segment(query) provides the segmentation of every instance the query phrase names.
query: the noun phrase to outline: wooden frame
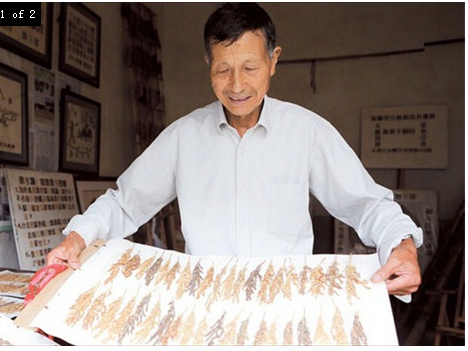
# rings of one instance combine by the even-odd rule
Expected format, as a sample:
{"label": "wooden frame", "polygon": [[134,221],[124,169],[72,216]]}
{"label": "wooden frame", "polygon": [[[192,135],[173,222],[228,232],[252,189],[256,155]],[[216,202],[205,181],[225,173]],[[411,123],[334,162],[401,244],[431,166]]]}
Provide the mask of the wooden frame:
{"label": "wooden frame", "polygon": [[43,66],[49,69],[51,68],[52,54],[53,12],[53,7],[54,3],[41,3],[41,27],[31,26],[22,26],[0,27],[0,46],[35,63]]}
{"label": "wooden frame", "polygon": [[100,74],[101,18],[85,6],[80,3],[61,3],[60,26],[59,70],[82,81],[99,88],[100,78]]}
{"label": "wooden frame", "polygon": [[28,165],[29,161],[28,124],[28,79],[26,74],[3,64],[0,64],[0,162],[24,165]]}
{"label": "wooden frame", "polygon": [[62,88],[60,109],[61,119],[60,154],[59,163],[59,169],[64,172],[92,174],[96,176],[99,172],[100,138],[100,130],[101,108],[100,103]]}
{"label": "wooden frame", "polygon": [[81,213],[84,213],[87,208],[101,195],[105,193],[109,188],[116,189],[116,181],[108,180],[77,180],[75,181],[77,196]]}

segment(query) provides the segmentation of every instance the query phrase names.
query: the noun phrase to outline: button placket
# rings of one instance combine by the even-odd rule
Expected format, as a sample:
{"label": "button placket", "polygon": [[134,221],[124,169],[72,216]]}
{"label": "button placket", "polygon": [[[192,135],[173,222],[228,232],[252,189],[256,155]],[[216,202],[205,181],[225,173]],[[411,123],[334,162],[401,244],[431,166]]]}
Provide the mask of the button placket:
{"label": "button placket", "polygon": [[248,141],[246,135],[240,140],[237,148],[236,159],[236,221],[237,243],[237,251],[239,255],[246,256],[250,254],[250,247],[249,228],[248,224],[249,218],[249,211],[248,190],[249,181],[248,174],[249,170],[248,163],[247,154],[245,150],[247,141]]}

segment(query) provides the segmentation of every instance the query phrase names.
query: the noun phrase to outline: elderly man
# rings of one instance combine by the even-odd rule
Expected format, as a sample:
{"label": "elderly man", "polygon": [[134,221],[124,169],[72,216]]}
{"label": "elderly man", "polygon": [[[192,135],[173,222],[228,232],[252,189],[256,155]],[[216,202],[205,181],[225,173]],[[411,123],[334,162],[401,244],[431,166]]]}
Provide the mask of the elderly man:
{"label": "elderly man", "polygon": [[355,228],[365,244],[377,247],[383,267],[374,274],[373,282],[386,281],[389,294],[406,295],[416,291],[420,283],[420,276],[416,248],[423,241],[421,232],[393,199],[392,192],[374,182],[352,150],[330,123],[314,113],[296,105],[269,98],[267,94],[281,51],[276,44],[275,28],[268,14],[258,4],[242,3],[229,3],[217,9],[210,17],[205,26],[206,61],[210,71],[211,84],[218,101],[196,110],[168,126],[148,148],[117,180],[118,190],[109,190],[82,215],[75,216],[64,231],[67,239],[48,255],[48,263],[64,262],[74,268],[79,265],[77,257],[84,248],[98,237],[105,239],[130,235],[151,218],[162,208],[177,197],[181,213],[183,234],[186,242],[186,253],[195,255],[254,256],[311,254],[314,240],[312,224],[308,210],[309,190],[332,215]]}

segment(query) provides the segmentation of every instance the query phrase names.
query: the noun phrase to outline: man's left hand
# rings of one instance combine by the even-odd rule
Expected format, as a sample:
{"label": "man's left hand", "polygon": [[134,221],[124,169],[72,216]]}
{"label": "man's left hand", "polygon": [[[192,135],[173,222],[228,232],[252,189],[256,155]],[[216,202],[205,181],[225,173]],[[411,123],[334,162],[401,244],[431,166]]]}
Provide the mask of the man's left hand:
{"label": "man's left hand", "polygon": [[392,252],[389,257],[387,263],[376,272],[371,279],[372,282],[376,283],[385,281],[389,294],[394,295],[407,295],[416,292],[421,282],[420,268],[419,268],[417,252],[416,248],[412,239],[410,238],[402,241]]}

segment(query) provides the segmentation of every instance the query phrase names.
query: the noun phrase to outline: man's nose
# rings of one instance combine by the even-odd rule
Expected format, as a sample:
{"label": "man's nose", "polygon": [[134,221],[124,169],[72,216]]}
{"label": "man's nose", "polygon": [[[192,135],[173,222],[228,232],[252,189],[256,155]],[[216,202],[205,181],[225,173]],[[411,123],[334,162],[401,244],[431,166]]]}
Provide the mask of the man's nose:
{"label": "man's nose", "polygon": [[231,90],[234,92],[240,92],[243,90],[244,86],[244,77],[241,71],[239,70],[233,70],[231,77]]}

